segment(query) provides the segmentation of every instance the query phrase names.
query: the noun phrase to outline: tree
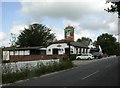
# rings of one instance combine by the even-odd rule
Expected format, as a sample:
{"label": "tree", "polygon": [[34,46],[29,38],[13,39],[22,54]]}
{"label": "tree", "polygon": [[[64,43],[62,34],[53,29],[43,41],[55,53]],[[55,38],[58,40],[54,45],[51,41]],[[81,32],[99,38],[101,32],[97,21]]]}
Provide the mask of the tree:
{"label": "tree", "polygon": [[31,24],[33,25],[29,25],[28,29],[26,28],[24,28],[25,30],[24,29],[18,37],[18,39],[16,43],[16,44],[21,46],[22,47],[26,47],[31,46],[29,47],[34,46],[45,46],[49,44],[49,43],[54,41],[55,40],[55,36],[52,32],[51,34],[51,29],[47,27],[43,26],[45,25],[39,24]]}
{"label": "tree", "polygon": [[[111,7],[106,9],[104,9],[108,12],[113,12],[113,13],[117,12],[118,14],[118,18],[120,18],[120,0],[107,0],[106,3],[112,3]],[[116,51],[113,51],[117,54],[115,55],[120,55],[120,43],[118,42],[116,42],[115,46],[114,44],[115,49],[114,50]],[[118,28],[118,36],[120,34],[119,31],[119,25]],[[120,22],[120,21],[118,22],[119,24]]]}
{"label": "tree", "polygon": [[104,9],[108,12],[117,12],[118,14],[118,18],[120,18],[120,0],[115,1],[117,0],[107,0],[106,3],[110,3],[111,1],[112,4],[110,8]]}
{"label": "tree", "polygon": [[94,41],[93,44],[93,46],[97,46],[97,41]]}
{"label": "tree", "polygon": [[90,38],[86,37],[82,37],[81,39],[79,38],[78,37],[77,42],[81,42],[86,41],[92,42],[92,40]]}
{"label": "tree", "polygon": [[118,47],[116,45],[116,39],[117,38],[113,37],[113,35],[106,33],[104,34],[103,34],[97,37],[97,41],[96,44],[101,46],[104,54],[105,53],[106,53],[110,55],[116,54],[116,48],[114,47]]}

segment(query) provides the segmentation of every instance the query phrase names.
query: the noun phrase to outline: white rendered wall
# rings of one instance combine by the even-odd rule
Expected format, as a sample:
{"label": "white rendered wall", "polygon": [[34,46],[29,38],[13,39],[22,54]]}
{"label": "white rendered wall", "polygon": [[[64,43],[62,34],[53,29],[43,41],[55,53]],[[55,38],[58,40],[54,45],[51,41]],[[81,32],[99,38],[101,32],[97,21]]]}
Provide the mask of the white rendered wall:
{"label": "white rendered wall", "polygon": [[9,60],[9,51],[3,51],[3,60]]}
{"label": "white rendered wall", "polygon": [[[65,43],[60,43],[56,44],[51,44],[51,45],[47,47],[46,54],[48,55],[52,55],[53,49],[55,48],[59,49],[58,54],[60,55],[61,54],[65,54],[65,48],[69,48],[69,46]],[[76,48],[74,46],[70,46],[71,51],[72,51],[74,52],[70,54],[76,54]],[[61,47],[58,47],[59,44]],[[50,48],[50,52],[49,50]]]}
{"label": "white rendered wall", "polygon": [[[65,52],[65,48],[68,48],[68,45],[65,43],[59,43],[57,44],[51,44],[51,45],[47,47],[46,52],[47,55],[52,55],[52,51],[53,52],[52,50],[55,49],[53,48],[60,49],[58,52],[58,54],[64,54]],[[50,48],[50,52],[49,50]],[[61,47],[58,47],[59,46]]]}

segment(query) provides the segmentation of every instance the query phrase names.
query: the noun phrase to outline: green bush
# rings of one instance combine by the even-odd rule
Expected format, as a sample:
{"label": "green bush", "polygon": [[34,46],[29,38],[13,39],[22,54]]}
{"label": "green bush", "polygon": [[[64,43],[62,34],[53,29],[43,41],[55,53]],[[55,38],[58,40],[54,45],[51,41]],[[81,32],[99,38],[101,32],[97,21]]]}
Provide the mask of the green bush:
{"label": "green bush", "polygon": [[46,69],[47,66],[42,63],[37,63],[37,65],[34,70],[34,72],[35,76],[39,76],[46,73],[47,71],[46,72],[47,67]]}
{"label": "green bush", "polygon": [[[10,68],[6,68],[6,70],[8,70],[5,74],[5,71],[2,75],[2,81],[3,85],[5,83],[10,83],[14,82],[18,80],[22,80],[25,79],[30,78],[30,74],[32,71],[31,72],[27,66],[24,67],[19,70],[17,69],[16,73],[15,71],[14,73],[11,69],[10,71]],[[4,72],[4,69],[3,70]]]}
{"label": "green bush", "polygon": [[71,54],[70,56],[70,60],[76,60],[76,56],[78,55],[75,54]]}
{"label": "green bush", "polygon": [[70,54],[70,58],[69,59],[69,55],[64,57],[63,60],[65,61],[72,60],[76,60],[76,56],[78,55],[74,54]]}
{"label": "green bush", "polygon": [[9,63],[11,61],[9,60],[3,60],[2,63]]}
{"label": "green bush", "polygon": [[69,60],[69,56],[68,55],[63,57],[63,61],[68,61]]}
{"label": "green bush", "polygon": [[37,76],[40,76],[44,74],[53,72],[62,70],[67,69],[73,67],[73,63],[69,60],[65,60],[67,61],[62,61],[58,63],[57,62],[51,63],[47,63],[47,65],[45,65],[42,63],[37,63],[37,66],[32,68],[31,71],[28,67],[28,65],[27,65],[19,70],[18,70],[15,72],[13,72],[9,70],[11,68],[7,68],[3,69],[3,70],[7,69],[8,71],[6,74],[5,71],[2,75],[2,80],[3,84],[6,83],[11,83],[16,81],[25,79]]}

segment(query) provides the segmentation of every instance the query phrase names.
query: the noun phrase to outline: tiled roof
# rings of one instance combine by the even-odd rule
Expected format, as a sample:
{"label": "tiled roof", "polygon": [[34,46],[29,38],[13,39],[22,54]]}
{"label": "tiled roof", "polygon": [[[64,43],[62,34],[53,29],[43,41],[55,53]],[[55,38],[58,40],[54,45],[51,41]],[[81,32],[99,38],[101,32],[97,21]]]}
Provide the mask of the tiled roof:
{"label": "tiled roof", "polygon": [[76,47],[87,47],[87,49],[89,45],[89,41],[77,42],[72,41],[68,40],[61,40],[51,43],[52,44],[63,43],[67,43],[68,45],[70,41],[70,44]]}
{"label": "tiled roof", "polygon": [[7,47],[2,50],[6,50],[4,51],[8,50],[30,50],[35,49],[40,50],[40,49],[45,47],[40,46],[36,46],[34,47],[18,47],[20,48],[14,47]]}
{"label": "tiled roof", "polygon": [[71,42],[70,44],[77,47],[85,47],[86,48],[87,47],[88,49],[89,42],[85,41],[87,42]]}

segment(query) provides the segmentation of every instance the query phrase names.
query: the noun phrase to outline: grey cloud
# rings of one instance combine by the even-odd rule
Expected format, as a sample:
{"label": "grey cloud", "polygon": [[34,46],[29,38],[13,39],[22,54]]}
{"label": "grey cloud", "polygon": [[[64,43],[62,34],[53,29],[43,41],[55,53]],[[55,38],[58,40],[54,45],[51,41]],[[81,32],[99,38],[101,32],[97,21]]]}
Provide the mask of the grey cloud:
{"label": "grey cloud", "polygon": [[102,12],[104,8],[101,8],[99,7],[103,5],[98,6],[96,2],[92,3],[88,2],[22,2],[21,5],[22,3],[22,8],[21,10],[24,15],[30,15],[28,16],[33,17],[37,19],[40,19],[47,16],[47,17],[54,18],[59,18],[63,17],[69,19],[75,20],[78,19],[84,15],[92,13],[97,13],[95,12],[99,13]]}
{"label": "grey cloud", "polygon": [[116,14],[112,15],[113,14],[109,14],[106,16],[105,17],[103,13],[103,16],[101,13],[100,15],[95,17],[95,15],[84,17],[86,18],[82,18],[81,22],[80,20],[80,25],[78,25],[84,29],[96,31],[102,31],[100,32],[105,31],[109,33],[116,33],[117,32],[117,28],[118,24],[117,26],[118,23]]}
{"label": "grey cloud", "polygon": [[[72,20],[70,21],[76,22],[80,24],[81,30],[89,30],[100,31],[104,31],[109,32],[116,33],[117,30],[111,29],[109,25],[110,23],[115,22],[117,24],[116,18],[114,18],[118,16],[114,15],[113,15],[104,11],[107,5],[105,4],[105,0],[100,0],[100,3],[96,2],[65,2],[23,2],[21,3],[22,7],[21,11],[23,15],[25,15],[33,19],[32,21],[37,20],[37,21],[44,20],[45,17],[54,18],[52,19],[65,18],[67,20]],[[116,24],[115,26],[117,26]]]}

